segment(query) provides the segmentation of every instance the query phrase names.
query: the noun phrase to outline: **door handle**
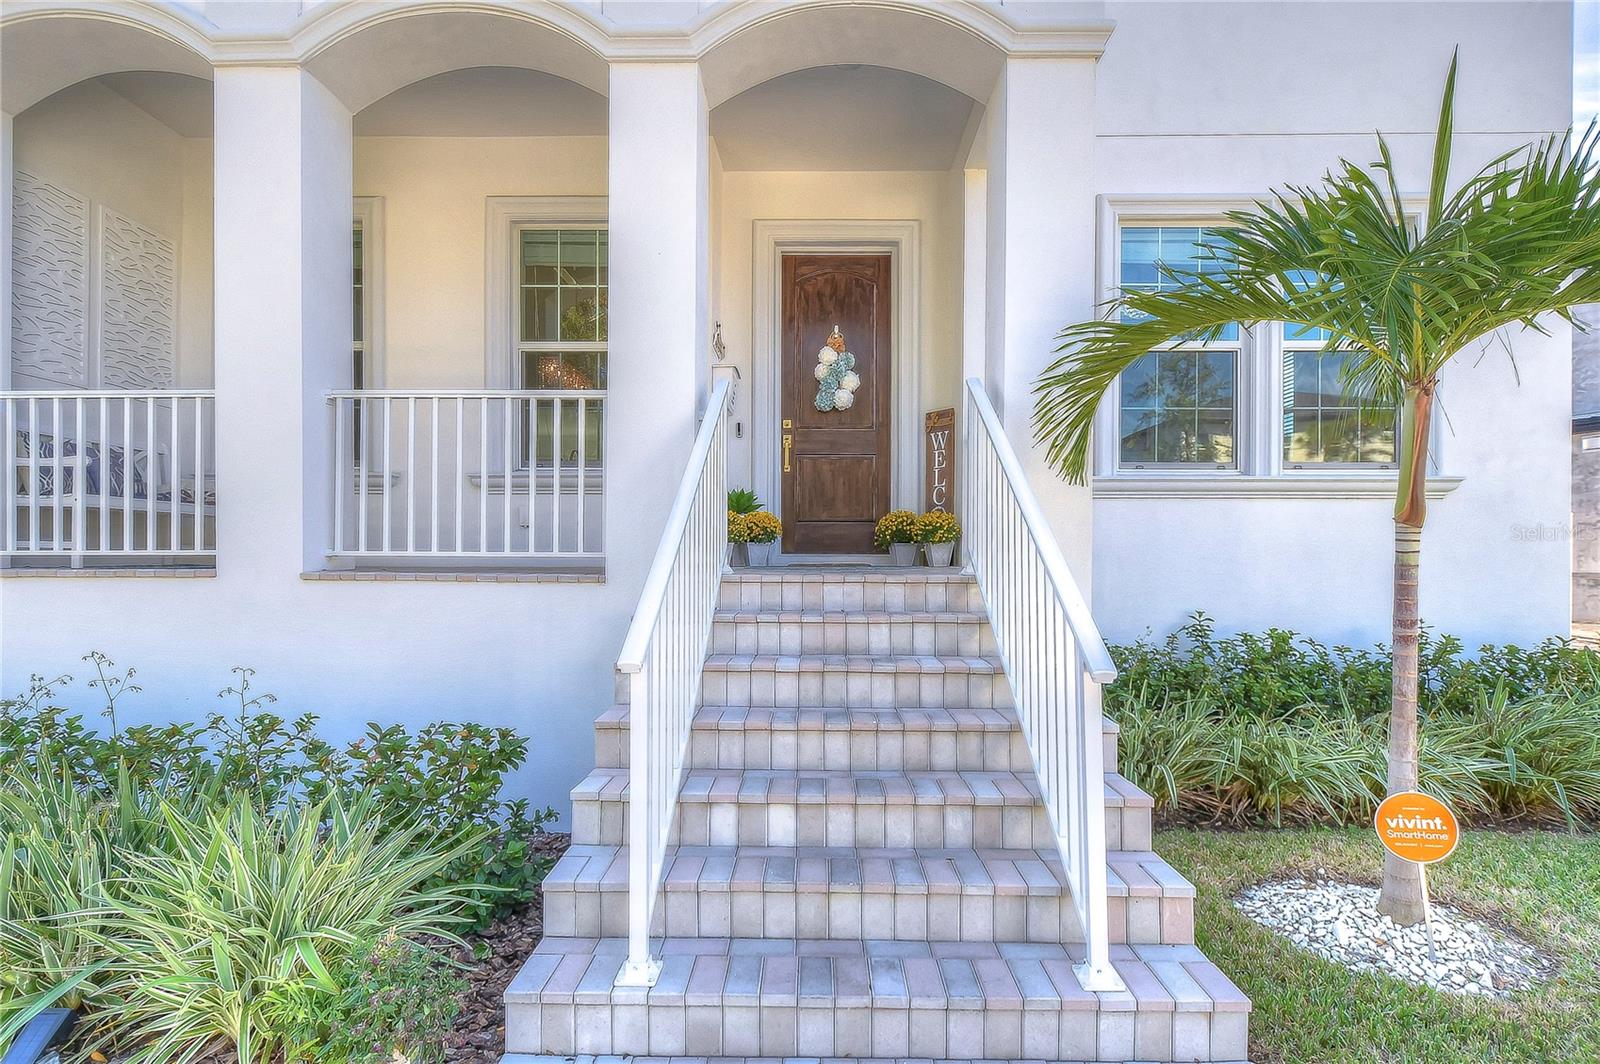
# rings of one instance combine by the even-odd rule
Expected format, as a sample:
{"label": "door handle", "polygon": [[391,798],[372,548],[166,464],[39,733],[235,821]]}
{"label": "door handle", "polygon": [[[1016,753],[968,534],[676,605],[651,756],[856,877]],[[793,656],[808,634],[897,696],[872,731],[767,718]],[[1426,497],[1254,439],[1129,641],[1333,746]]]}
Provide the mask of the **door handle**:
{"label": "door handle", "polygon": [[791,457],[793,438],[791,433],[784,433],[782,437],[783,457],[783,472],[787,473],[791,472]]}

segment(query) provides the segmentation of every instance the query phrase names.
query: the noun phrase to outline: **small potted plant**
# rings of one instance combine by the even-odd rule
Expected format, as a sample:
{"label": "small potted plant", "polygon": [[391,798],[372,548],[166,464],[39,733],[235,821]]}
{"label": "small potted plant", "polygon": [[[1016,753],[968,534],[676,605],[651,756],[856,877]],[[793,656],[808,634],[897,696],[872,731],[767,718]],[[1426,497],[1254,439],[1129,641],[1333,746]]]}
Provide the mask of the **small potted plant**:
{"label": "small potted plant", "polygon": [[728,490],[727,507],[730,512],[746,515],[760,511],[764,508],[762,503],[757,494],[750,489],[736,488]]}
{"label": "small potted plant", "polygon": [[777,516],[764,510],[758,510],[741,516],[746,540],[747,564],[763,567],[769,563],[771,546],[782,534],[782,525]]}
{"label": "small potted plant", "polygon": [[961,532],[959,523],[953,514],[940,510],[933,510],[925,513],[918,518],[916,524],[916,538],[923,546],[928,565],[932,567],[949,567],[952,563],[955,544]]}
{"label": "small potted plant", "polygon": [[746,514],[742,514],[730,509],[728,513],[728,543],[727,564],[732,567],[747,567],[749,563],[748,545],[749,541],[749,532]]}
{"label": "small potted plant", "polygon": [[916,532],[917,516],[908,510],[895,510],[886,514],[877,521],[874,533],[874,543],[878,548],[889,552],[891,566],[910,566],[916,564],[919,549]]}
{"label": "small potted plant", "polygon": [[746,567],[752,565],[750,545],[757,545],[756,564],[763,565],[767,563],[771,545],[782,533],[781,524],[775,515],[764,512],[764,506],[756,493],[750,489],[736,488],[729,490],[727,497],[729,528],[729,542],[728,561],[731,566]]}

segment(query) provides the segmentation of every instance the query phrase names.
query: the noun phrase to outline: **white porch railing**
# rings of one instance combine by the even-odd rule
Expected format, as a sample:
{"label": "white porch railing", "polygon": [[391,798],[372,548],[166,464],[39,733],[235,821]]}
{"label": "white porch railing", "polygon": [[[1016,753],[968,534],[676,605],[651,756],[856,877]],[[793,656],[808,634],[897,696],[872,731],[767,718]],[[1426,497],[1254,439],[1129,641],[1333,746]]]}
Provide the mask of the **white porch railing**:
{"label": "white porch railing", "polygon": [[330,558],[429,561],[546,559],[571,563],[598,562],[604,557],[605,391],[443,391],[351,390],[328,394],[333,463],[331,538],[326,550]]}
{"label": "white porch railing", "polygon": [[977,579],[1012,689],[1019,719],[1053,827],[1063,867],[1087,945],[1087,960],[1075,968],[1085,990],[1116,990],[1124,987],[1109,958],[1101,685],[1116,679],[1116,669],[980,380],[966,380],[959,492],[965,558]]}
{"label": "white porch railing", "polygon": [[85,558],[188,561],[215,555],[214,393],[207,391],[62,391],[0,391],[0,432],[7,463],[4,478],[4,514],[0,519],[0,551],[10,559],[67,559],[76,566]]}
{"label": "white porch railing", "polygon": [[649,953],[649,926],[662,885],[663,855],[674,820],[692,720],[699,702],[701,675],[726,558],[726,534],[728,381],[716,382],[616,666],[629,680],[630,777],[629,782],[629,912],[628,959],[618,976],[619,985],[654,985],[661,963]]}

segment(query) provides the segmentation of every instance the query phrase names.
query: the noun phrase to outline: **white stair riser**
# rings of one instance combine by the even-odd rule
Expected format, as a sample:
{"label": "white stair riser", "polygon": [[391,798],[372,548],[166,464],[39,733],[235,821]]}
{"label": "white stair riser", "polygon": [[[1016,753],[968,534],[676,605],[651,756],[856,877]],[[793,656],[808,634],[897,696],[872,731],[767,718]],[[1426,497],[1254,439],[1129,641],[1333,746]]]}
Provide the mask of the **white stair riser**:
{"label": "white stair riser", "polygon": [[[1020,731],[933,730],[908,727],[898,731],[874,729],[774,729],[763,725],[741,729],[696,727],[691,736],[688,767],[734,769],[814,769],[868,771],[995,771],[1032,772],[1033,766]],[[627,726],[596,726],[596,767],[628,767],[629,761]],[[1104,770],[1118,771],[1117,732],[1103,732]]]}
{"label": "white stair riser", "polygon": [[981,619],[945,620],[913,614],[891,615],[889,621],[865,615],[842,614],[826,619],[718,618],[713,624],[711,653],[779,655],[822,654],[925,655],[944,654],[973,656],[995,653],[994,639],[987,623]]}
{"label": "white stair riser", "polygon": [[507,1006],[506,1049],[512,1053],[791,1058],[796,1057],[1117,1061],[1140,1060],[1239,1061],[1247,1057],[1246,1013],[1077,1009],[913,1008],[838,1007],[824,1000],[815,1005],[763,1004],[753,995],[749,1004],[511,1004]]}
{"label": "white stair riser", "polygon": [[809,669],[785,672],[769,668],[707,668],[702,675],[702,702],[703,706],[863,708],[1000,708],[1012,705],[1009,687],[1003,674],[983,672],[950,672],[872,671],[865,669]]}
{"label": "white stair riser", "polygon": [[[948,848],[980,845],[1022,849],[1055,847],[1056,841],[1043,806],[874,804],[849,801],[823,803],[679,801],[671,845],[891,847]],[[573,802],[573,842],[582,845],[626,845],[628,828],[626,800],[577,798]],[[1107,805],[1105,818],[1108,850],[1147,850],[1151,842],[1151,812],[1148,807]]]}
{"label": "white stair riser", "polygon": [[720,588],[718,608],[746,611],[907,612],[976,612],[984,609],[981,593],[971,580],[895,581],[870,580],[852,581],[841,577],[825,580],[803,579],[772,580],[761,582],[746,580],[725,580]]}
{"label": "white stair riser", "polygon": [[[1082,943],[1082,930],[1070,900],[1059,895],[917,893],[888,893],[830,888],[826,891],[766,891],[752,888],[723,891],[668,890],[656,907],[651,934],[688,938],[710,937],[832,939],[878,938],[905,941],[932,941]],[[544,933],[559,937],[625,937],[628,919],[625,887],[577,890],[544,889]],[[1193,897],[1115,896],[1108,898],[1108,916],[1112,943],[1191,944],[1193,939]]]}

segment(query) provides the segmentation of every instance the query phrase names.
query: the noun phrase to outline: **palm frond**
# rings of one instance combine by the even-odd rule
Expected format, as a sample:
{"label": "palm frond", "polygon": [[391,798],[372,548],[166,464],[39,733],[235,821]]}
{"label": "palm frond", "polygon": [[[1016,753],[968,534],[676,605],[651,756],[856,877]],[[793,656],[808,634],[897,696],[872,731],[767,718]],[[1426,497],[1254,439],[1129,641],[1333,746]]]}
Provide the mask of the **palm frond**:
{"label": "palm frond", "polygon": [[1220,272],[1161,268],[1168,291],[1121,293],[1106,306],[1103,319],[1070,325],[1058,334],[1057,356],[1035,382],[1034,432],[1052,466],[1073,482],[1086,478],[1094,413],[1120,374],[1152,349],[1175,342],[1214,339],[1225,326],[1290,321],[1327,331],[1327,347],[1355,353],[1345,361],[1346,389],[1391,406],[1408,392],[1430,393],[1440,369],[1461,351],[1511,326],[1543,331],[1550,315],[1571,320],[1571,307],[1600,300],[1600,191],[1595,180],[1600,126],[1592,123],[1580,138],[1566,132],[1492,158],[1452,193],[1448,189],[1457,65],[1453,57],[1443,93],[1422,226],[1410,216],[1387,142],[1378,136],[1378,160],[1367,168],[1343,159],[1315,186],[1286,186],[1245,211],[1236,211],[1202,241],[1202,258],[1223,264]]}

